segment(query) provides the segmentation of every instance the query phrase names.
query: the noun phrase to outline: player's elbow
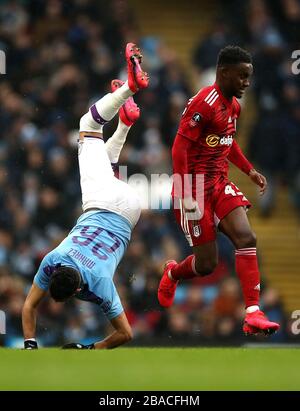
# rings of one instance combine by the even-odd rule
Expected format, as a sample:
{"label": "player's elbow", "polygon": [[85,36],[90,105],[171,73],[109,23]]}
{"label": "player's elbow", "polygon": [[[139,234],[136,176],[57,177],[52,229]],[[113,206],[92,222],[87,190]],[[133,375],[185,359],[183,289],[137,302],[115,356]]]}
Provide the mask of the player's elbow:
{"label": "player's elbow", "polygon": [[123,341],[121,342],[124,344],[130,342],[133,338],[133,333],[131,329],[128,329],[121,332],[121,337]]}
{"label": "player's elbow", "polygon": [[27,314],[28,313],[32,313],[35,309],[35,308],[32,303],[29,299],[26,299],[23,306],[22,310],[22,314],[23,316]]}
{"label": "player's elbow", "polygon": [[181,147],[180,144],[176,144],[176,141],[173,146],[172,152],[173,170],[175,175],[180,175],[182,179],[184,175],[188,173],[187,164],[187,151],[185,147]]}
{"label": "player's elbow", "polygon": [[184,137],[179,134],[177,134],[174,140],[174,142],[172,148],[172,155],[180,154],[181,153],[182,155],[182,151],[187,151],[188,141]]}

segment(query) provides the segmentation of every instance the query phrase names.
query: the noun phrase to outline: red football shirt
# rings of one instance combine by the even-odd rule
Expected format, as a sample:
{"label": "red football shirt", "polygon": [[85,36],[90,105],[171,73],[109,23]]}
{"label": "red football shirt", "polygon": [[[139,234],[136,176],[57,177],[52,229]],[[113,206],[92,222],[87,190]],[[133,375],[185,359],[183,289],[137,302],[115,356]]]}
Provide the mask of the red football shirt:
{"label": "red football shirt", "polygon": [[[195,199],[195,178],[196,174],[204,174],[205,190],[214,186],[221,176],[227,176],[228,170],[228,159],[233,142],[233,137],[236,131],[236,121],[240,114],[240,105],[234,96],[230,102],[223,96],[219,87],[216,83],[200,90],[194,97],[190,99],[184,111],[179,125],[178,134],[185,137],[189,140],[187,155],[187,173],[193,176],[192,194]],[[174,174],[178,173],[181,174],[182,166],[179,162],[174,160],[175,156],[176,145],[174,142],[173,149],[173,162]],[[237,157],[243,156],[244,163],[244,167],[243,171],[248,172],[251,165],[247,161],[241,152],[237,152]],[[235,145],[235,152],[239,147]],[[245,162],[248,163],[245,168]]]}

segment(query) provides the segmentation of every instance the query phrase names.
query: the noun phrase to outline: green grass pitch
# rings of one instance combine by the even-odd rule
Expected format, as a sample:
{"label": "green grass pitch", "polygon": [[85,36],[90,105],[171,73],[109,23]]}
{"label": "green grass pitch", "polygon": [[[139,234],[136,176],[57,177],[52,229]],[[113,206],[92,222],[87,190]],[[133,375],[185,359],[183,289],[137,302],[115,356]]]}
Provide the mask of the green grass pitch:
{"label": "green grass pitch", "polygon": [[8,349],[0,349],[0,390],[94,390],[98,391],[111,390],[174,390],[178,391],[195,390],[300,390],[300,351],[296,349],[273,348],[120,348],[114,350],[84,351],[53,349],[41,349],[37,351],[27,351]]}

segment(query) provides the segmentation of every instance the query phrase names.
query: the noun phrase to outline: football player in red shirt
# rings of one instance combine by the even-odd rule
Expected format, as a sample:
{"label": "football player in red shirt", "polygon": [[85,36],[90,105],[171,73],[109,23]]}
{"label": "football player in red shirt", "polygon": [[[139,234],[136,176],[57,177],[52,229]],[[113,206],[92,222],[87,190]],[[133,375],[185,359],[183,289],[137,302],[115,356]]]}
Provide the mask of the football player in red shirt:
{"label": "football player in red shirt", "polygon": [[175,216],[193,250],[193,254],[180,263],[173,260],[167,261],[158,291],[158,298],[161,305],[166,308],[172,305],[179,280],[186,280],[198,276],[204,276],[212,273],[217,264],[216,228],[229,237],[236,249],[235,253],[236,271],[240,280],[246,308],[246,313],[243,329],[246,334],[271,334],[279,329],[279,324],[269,321],[259,307],[260,279],[256,253],[256,238],[249,224],[246,211],[251,205],[243,194],[228,178],[228,160],[248,175],[251,180],[260,187],[261,195],[265,192],[267,185],[266,178],[254,169],[253,165],[246,159],[234,138],[236,130],[236,122],[240,114],[240,105],[237,99],[241,98],[249,85],[253,70],[251,54],[237,46],[227,46],[219,52],[216,71],[216,82],[211,86],[201,89],[188,103],[183,113],[172,150],[174,181],[172,193]]}

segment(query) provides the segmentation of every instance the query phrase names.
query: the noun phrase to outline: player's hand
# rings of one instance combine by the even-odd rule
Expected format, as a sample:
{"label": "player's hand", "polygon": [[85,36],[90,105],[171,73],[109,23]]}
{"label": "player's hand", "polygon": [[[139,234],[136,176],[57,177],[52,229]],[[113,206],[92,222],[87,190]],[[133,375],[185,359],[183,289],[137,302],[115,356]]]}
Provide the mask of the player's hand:
{"label": "player's hand", "polygon": [[24,349],[29,350],[38,349],[38,345],[36,341],[28,339],[24,341]]}
{"label": "player's hand", "polygon": [[250,179],[257,185],[260,187],[260,195],[263,195],[265,192],[267,188],[267,181],[265,177],[254,169],[252,169],[249,174]]}
{"label": "player's hand", "polygon": [[192,221],[197,222],[201,219],[201,212],[197,201],[190,197],[187,197],[183,199],[183,205],[187,219]]}

